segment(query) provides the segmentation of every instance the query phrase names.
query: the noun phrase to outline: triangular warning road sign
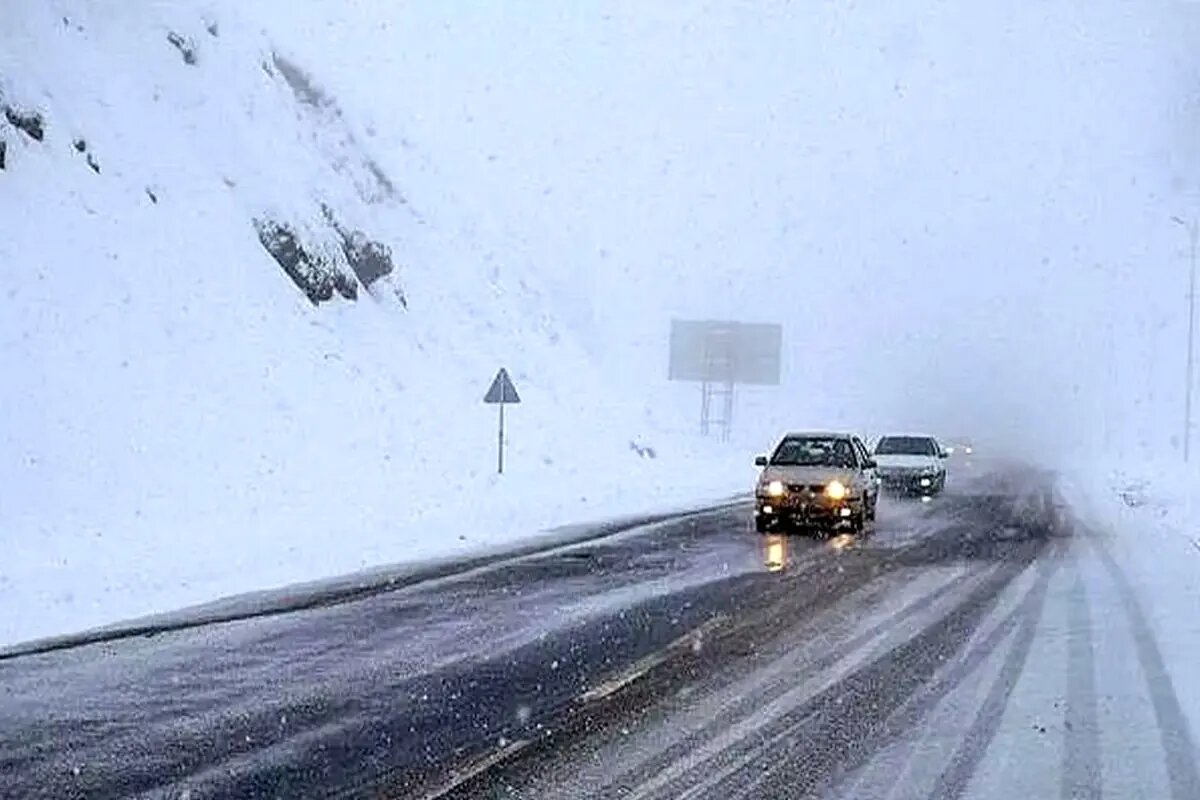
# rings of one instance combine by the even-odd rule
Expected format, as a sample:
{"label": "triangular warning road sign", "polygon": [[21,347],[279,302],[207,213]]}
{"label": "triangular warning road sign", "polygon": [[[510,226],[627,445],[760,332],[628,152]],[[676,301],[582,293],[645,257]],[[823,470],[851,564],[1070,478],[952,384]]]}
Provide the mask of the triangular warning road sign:
{"label": "triangular warning road sign", "polygon": [[521,402],[517,391],[505,369],[501,367],[483,401],[489,404],[515,404]]}

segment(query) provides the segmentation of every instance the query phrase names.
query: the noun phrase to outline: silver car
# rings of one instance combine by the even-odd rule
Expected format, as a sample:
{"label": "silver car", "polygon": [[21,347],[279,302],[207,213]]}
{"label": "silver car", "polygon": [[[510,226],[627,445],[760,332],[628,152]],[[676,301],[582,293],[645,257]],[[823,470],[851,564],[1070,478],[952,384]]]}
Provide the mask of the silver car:
{"label": "silver car", "polygon": [[934,437],[926,435],[889,435],[881,438],[876,445],[874,455],[877,462],[878,475],[885,490],[928,497],[938,494],[945,488],[947,473],[945,462],[949,455]]}
{"label": "silver car", "polygon": [[875,472],[876,464],[858,436],[845,433],[789,433],[783,437],[770,456],[759,456],[754,463],[763,469],[756,486],[754,516],[757,530],[764,533],[785,526],[831,530],[842,528],[859,533],[875,516],[880,487]]}

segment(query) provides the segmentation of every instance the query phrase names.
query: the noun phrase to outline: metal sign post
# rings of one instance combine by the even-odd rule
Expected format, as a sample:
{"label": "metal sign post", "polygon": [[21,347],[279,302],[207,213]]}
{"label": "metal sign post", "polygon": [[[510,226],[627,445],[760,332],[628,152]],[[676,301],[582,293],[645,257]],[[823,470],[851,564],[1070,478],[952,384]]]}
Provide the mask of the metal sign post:
{"label": "metal sign post", "polygon": [[505,418],[505,404],[519,404],[521,400],[505,368],[501,368],[497,374],[484,398],[484,403],[499,405],[498,458],[498,474],[503,474],[504,468]]}
{"label": "metal sign post", "polygon": [[[704,321],[672,320],[668,380],[698,382],[701,386],[700,430],[704,436],[716,428],[722,441],[729,441],[732,426],[736,384],[775,386],[780,384],[782,328],[775,324],[759,324],[730,321]],[[720,417],[714,412],[719,403]]]}

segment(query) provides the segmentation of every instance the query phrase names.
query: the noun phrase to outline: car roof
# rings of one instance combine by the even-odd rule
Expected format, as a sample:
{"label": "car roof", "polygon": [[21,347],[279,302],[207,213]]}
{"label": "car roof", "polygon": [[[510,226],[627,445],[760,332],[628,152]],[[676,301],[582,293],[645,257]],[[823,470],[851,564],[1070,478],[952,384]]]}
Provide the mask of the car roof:
{"label": "car roof", "polygon": [[897,438],[918,439],[927,439],[937,441],[937,437],[929,434],[895,433],[891,433],[889,434],[882,434],[879,438],[880,440]]}
{"label": "car roof", "polygon": [[783,439],[800,438],[828,438],[849,439],[857,437],[857,434],[845,432],[821,431],[794,431],[784,434]]}

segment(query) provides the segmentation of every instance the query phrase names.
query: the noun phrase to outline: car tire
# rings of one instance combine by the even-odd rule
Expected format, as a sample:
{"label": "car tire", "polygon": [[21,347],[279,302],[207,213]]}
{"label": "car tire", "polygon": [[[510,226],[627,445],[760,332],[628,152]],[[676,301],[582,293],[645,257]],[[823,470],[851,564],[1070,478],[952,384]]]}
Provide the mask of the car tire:
{"label": "car tire", "polygon": [[765,534],[771,532],[772,528],[771,519],[760,516],[755,518],[755,526],[758,533]]}

